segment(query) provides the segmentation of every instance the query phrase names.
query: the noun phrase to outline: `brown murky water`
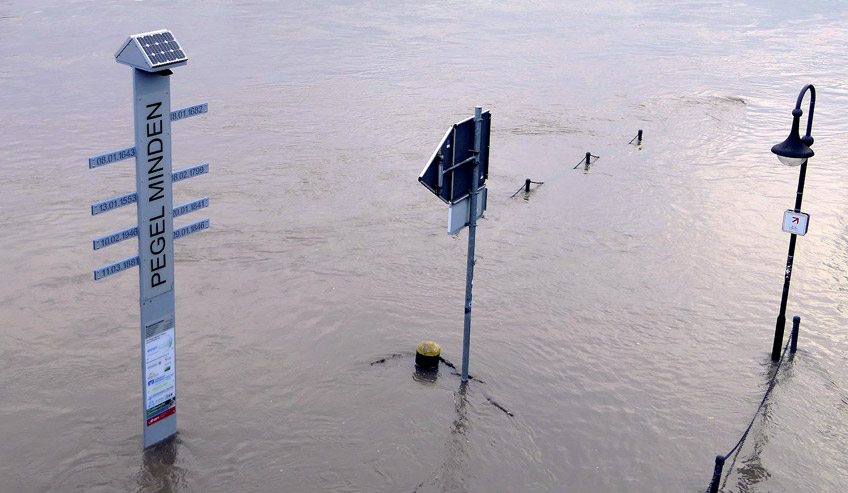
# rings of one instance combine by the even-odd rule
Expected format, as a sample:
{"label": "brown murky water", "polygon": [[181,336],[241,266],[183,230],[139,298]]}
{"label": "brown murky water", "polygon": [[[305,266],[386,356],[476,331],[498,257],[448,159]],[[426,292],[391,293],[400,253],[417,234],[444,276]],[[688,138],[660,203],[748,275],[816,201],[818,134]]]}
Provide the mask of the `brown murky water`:
{"label": "brown murky water", "polygon": [[[798,169],[782,168],[768,149],[786,137],[797,92],[807,82],[818,87],[815,156],[810,162],[803,209],[811,215],[810,234],[799,238],[788,315],[803,316],[799,353],[782,369],[763,418],[758,418],[727,483],[726,491],[841,491],[848,476],[848,362],[846,141],[848,9],[840,2],[694,1],[505,2],[58,2],[0,2],[0,392],[0,491],[588,491],[704,491],[717,454],[729,451],[747,425],[768,382],[769,356],[789,237],[780,230],[781,214],[793,204]],[[132,144],[131,76],[112,56],[127,35],[169,27],[187,50],[189,62],[172,76],[173,107],[209,101],[209,115],[174,123],[174,168],[210,161],[211,174],[175,185],[175,204],[210,195],[212,228],[177,242],[178,439],[146,452],[141,447],[137,279],[134,271],[94,282],[91,270],[133,254],[133,241],[92,252],[90,239],[135,223],[132,207],[92,217],[89,204],[133,189],[132,160],[89,171],[87,157]],[[445,235],[447,208],[415,180],[447,126],[471,115],[476,104],[493,114],[488,211],[478,230],[470,370],[479,379],[463,390],[448,367],[434,381],[415,378],[412,354],[419,340],[436,339],[450,362],[460,361],[466,237]],[[601,157],[588,172],[572,169],[587,151]],[[546,182],[528,195],[510,196],[528,178]],[[642,148],[627,144],[640,127],[646,132]]]}

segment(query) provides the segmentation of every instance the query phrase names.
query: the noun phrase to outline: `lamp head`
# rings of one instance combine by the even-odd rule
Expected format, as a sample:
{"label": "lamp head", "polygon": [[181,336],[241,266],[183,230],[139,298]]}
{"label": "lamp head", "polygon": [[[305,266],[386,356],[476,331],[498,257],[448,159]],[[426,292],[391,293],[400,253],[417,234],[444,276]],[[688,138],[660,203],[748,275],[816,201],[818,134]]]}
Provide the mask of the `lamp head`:
{"label": "lamp head", "polygon": [[792,128],[788,137],[782,142],[773,146],[771,150],[778,158],[782,163],[788,166],[798,166],[814,155],[814,151],[810,147],[812,144],[813,138],[805,136],[803,139],[799,136],[799,123],[800,117],[803,113],[801,109],[795,108],[792,113],[793,115],[793,121]]}

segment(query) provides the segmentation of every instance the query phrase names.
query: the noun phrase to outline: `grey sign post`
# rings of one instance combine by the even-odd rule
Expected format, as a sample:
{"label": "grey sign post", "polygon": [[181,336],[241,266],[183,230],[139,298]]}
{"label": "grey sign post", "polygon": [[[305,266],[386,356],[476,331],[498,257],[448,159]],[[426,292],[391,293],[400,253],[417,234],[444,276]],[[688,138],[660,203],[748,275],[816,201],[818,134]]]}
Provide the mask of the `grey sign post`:
{"label": "grey sign post", "polygon": [[116,61],[133,67],[133,95],[135,126],[135,146],[95,156],[89,159],[89,167],[94,168],[133,157],[136,161],[136,191],[91,205],[92,216],[127,205],[136,204],[138,225],[94,239],[93,244],[95,250],[135,237],[138,241],[138,255],[111,264],[94,271],[95,281],[135,266],[139,267],[142,385],[143,403],[142,407],[144,448],[176,434],[176,354],[175,343],[174,240],[209,227],[209,218],[175,229],[173,223],[175,217],[207,207],[210,199],[206,197],[179,206],[173,207],[172,183],[208,172],[210,166],[206,163],[173,172],[171,156],[171,122],[206,113],[209,107],[206,103],[170,111],[170,69],[187,64],[187,57],[170,31],[162,30],[130,36],[116,53]]}
{"label": "grey sign post", "polygon": [[455,234],[465,227],[469,227],[466,279],[466,292],[464,312],[463,349],[461,376],[463,382],[467,381],[470,351],[471,318],[473,275],[475,260],[476,228],[477,220],[485,212],[487,195],[485,184],[488,172],[491,115],[488,111],[484,113],[481,107],[475,107],[474,117],[455,124],[448,131],[419,177],[419,181],[445,202],[449,204],[448,233]]}

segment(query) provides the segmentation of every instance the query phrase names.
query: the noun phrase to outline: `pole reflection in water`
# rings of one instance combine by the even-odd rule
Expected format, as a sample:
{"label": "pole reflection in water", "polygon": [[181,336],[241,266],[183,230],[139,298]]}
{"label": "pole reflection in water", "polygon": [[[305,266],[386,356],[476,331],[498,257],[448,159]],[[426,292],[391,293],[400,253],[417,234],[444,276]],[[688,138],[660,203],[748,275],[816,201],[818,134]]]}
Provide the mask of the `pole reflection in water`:
{"label": "pole reflection in water", "polygon": [[[762,462],[762,455],[769,440],[769,432],[773,422],[770,399],[774,399],[774,395],[770,395],[768,399],[763,403],[760,431],[755,434],[753,450],[742,462],[741,466],[735,470],[739,476],[736,485],[740,491],[750,491],[759,484],[767,481],[772,476]],[[794,359],[785,355],[786,361],[781,365],[770,362],[767,374],[767,385],[771,385],[773,378],[775,387],[779,385],[780,370],[783,369],[783,378],[791,380]],[[741,449],[735,456],[722,484],[723,490],[730,476],[734,471],[735,464],[741,454]],[[743,447],[747,438],[739,446]]]}
{"label": "pole reflection in water", "polygon": [[762,454],[766,447],[769,437],[768,433],[772,417],[770,413],[770,404],[766,403],[763,408],[762,426],[759,433],[755,435],[753,449],[749,456],[742,461],[742,465],[738,470],[739,477],[737,481],[737,487],[742,491],[747,491],[758,484],[762,483],[769,479],[771,475],[762,462]]}
{"label": "pole reflection in water", "polygon": [[431,480],[426,480],[419,484],[414,491],[416,493],[449,491],[454,492],[468,492],[464,479],[469,476],[467,462],[468,453],[467,448],[468,440],[466,435],[469,429],[466,408],[467,404],[468,382],[461,382],[458,390],[454,395],[454,399],[456,415],[450,429],[450,436],[446,444],[443,462],[436,474]]}
{"label": "pole reflection in water", "polygon": [[423,369],[415,365],[415,370],[413,373],[413,379],[418,382],[424,384],[429,385],[433,385],[438,381],[439,375],[438,368],[428,369]]}
{"label": "pole reflection in water", "polygon": [[137,482],[140,491],[175,492],[185,489],[186,484],[185,479],[186,469],[176,465],[178,453],[178,448],[181,443],[178,434],[144,450],[142,461],[142,467],[139,473]]}

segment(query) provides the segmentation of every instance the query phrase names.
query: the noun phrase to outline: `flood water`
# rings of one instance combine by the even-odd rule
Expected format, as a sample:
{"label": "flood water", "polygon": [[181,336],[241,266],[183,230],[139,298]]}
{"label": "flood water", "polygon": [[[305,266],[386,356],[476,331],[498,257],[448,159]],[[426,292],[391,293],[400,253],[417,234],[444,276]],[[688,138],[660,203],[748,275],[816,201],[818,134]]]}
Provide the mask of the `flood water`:
{"label": "flood water", "polygon": [[[793,205],[799,169],[782,167],[769,149],[787,136],[795,101],[803,84],[814,83],[818,94],[803,209],[811,215],[809,234],[798,239],[787,317],[802,316],[799,351],[781,367],[774,390],[731,469],[723,492],[844,491],[848,482],[848,198],[848,82],[848,7],[838,1],[493,1],[140,2],[0,1],[0,491],[601,492],[607,491],[698,492],[707,489],[716,455],[729,452],[749,423],[770,380],[772,340],[790,235],[781,231],[782,212]],[[178,437],[166,445],[142,450],[138,287],[136,269],[94,282],[92,270],[134,254],[135,240],[92,252],[91,239],[136,224],[134,206],[91,217],[89,204],[135,190],[133,160],[88,170],[87,157],[133,145],[131,69],[114,61],[114,53],[129,34],[169,28],[187,51],[190,61],[171,76],[172,108],[209,101],[209,114],[173,123],[174,169],[209,161],[210,174],[174,184],[175,205],[209,195],[210,208],[175,220],[176,227],[209,216],[212,228],[176,242]],[[416,377],[413,356],[417,342],[434,339],[457,367],[461,358],[467,232],[446,235],[447,207],[416,180],[448,126],[472,115],[475,104],[492,112],[488,211],[478,225],[470,368],[475,379],[467,386],[444,364],[435,380]],[[600,157],[588,171],[573,169],[587,151]],[[545,183],[512,197],[527,177]],[[642,146],[627,144],[641,127]]]}

